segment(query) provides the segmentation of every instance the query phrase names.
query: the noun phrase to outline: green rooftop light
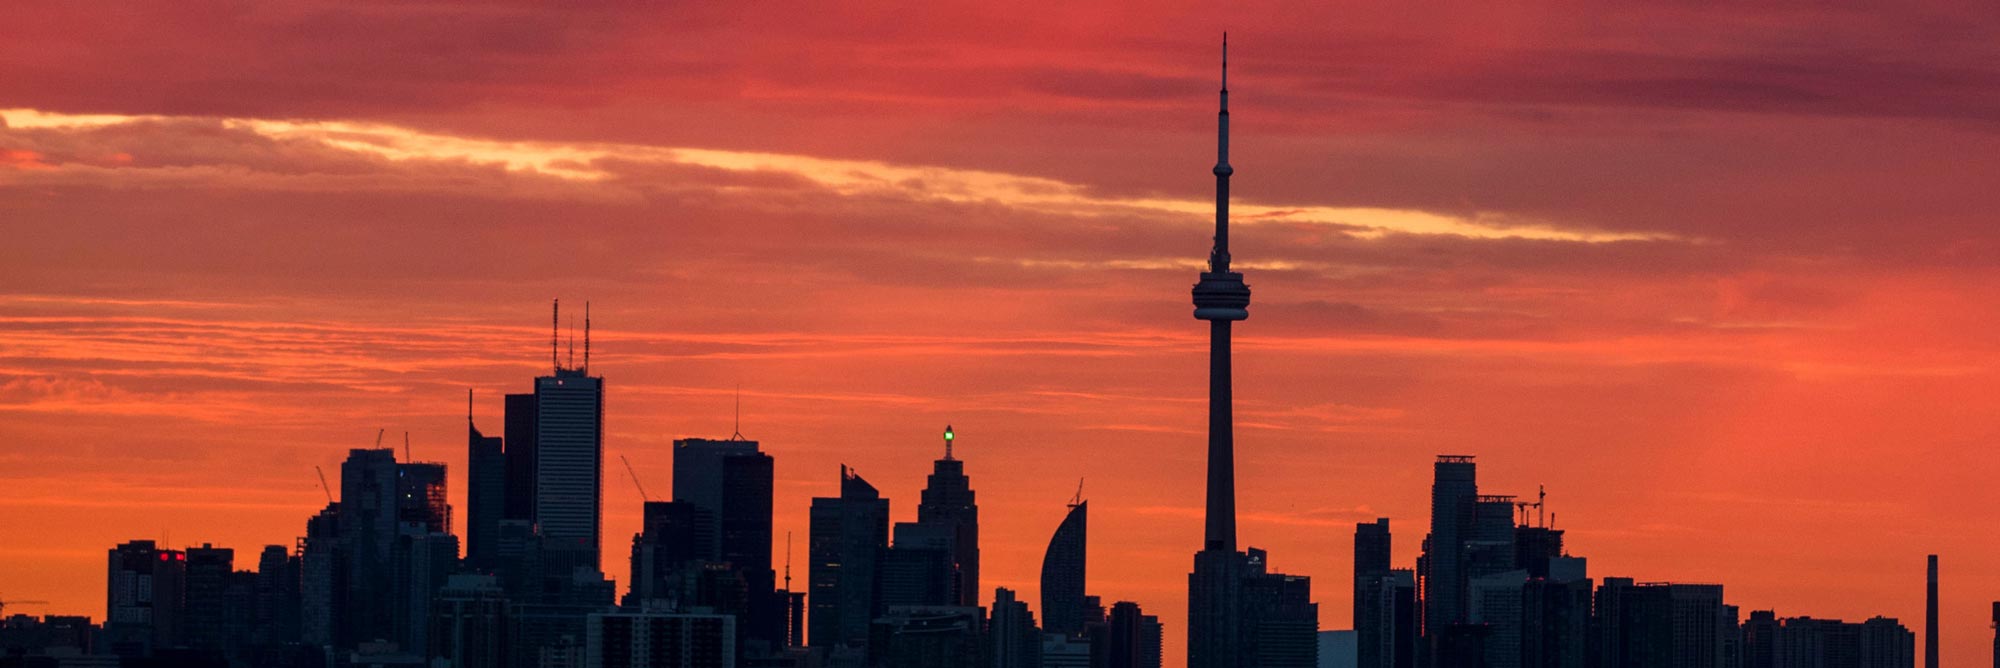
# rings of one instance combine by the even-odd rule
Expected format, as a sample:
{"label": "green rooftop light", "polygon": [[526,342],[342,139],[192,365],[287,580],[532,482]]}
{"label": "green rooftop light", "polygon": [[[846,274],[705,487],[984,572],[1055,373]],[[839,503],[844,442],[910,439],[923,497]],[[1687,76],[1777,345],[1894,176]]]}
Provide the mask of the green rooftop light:
{"label": "green rooftop light", "polygon": [[946,441],[950,441],[954,440],[955,436],[952,428],[948,425],[944,432],[943,436]]}

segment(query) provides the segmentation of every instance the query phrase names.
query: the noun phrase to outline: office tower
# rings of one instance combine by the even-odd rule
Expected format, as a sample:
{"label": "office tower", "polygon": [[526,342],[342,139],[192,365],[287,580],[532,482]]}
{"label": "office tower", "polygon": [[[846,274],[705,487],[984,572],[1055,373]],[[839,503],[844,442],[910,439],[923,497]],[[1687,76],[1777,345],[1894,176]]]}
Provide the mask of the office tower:
{"label": "office tower", "polygon": [[545,557],[558,569],[586,568],[600,572],[602,464],[603,378],[590,376],[586,367],[566,368],[558,365],[552,376],[535,378],[535,417],[534,520],[544,541]]}
{"label": "office tower", "polygon": [[233,572],[233,550],[204,544],[199,547],[192,547],[185,551],[186,560],[183,579],[184,622],[188,646],[201,649],[220,649],[225,639],[227,596],[230,576]]}
{"label": "office tower", "polygon": [[324,648],[334,645],[342,627],[340,616],[345,606],[345,580],[346,566],[340,552],[339,503],[330,503],[319,513],[308,520],[305,533],[300,546],[300,582],[299,607],[300,641],[307,646]]}
{"label": "office tower", "polygon": [[1527,573],[1523,569],[1474,576],[1468,580],[1466,601],[1468,612],[1467,623],[1480,628],[1482,664],[1488,668],[1520,668],[1522,652],[1524,590],[1527,583]]}
{"label": "office tower", "polygon": [[495,576],[478,574],[456,574],[450,576],[431,606],[428,656],[436,666],[440,661],[445,668],[478,668],[505,665],[508,655],[509,601]]}
{"label": "office tower", "polygon": [[340,537],[337,549],[344,566],[342,611],[337,615],[342,624],[333,641],[343,647],[359,642],[390,639],[394,636],[391,611],[392,553],[398,532],[399,506],[398,468],[392,449],[352,449],[341,467],[341,508],[337,525]]}
{"label": "office tower", "polygon": [[1770,635],[1770,651],[1750,650],[1745,655],[1744,667],[1809,668],[1909,668],[1915,665],[1915,636],[1895,619],[1876,617],[1861,623],[1850,623],[1837,620],[1799,617],[1776,620],[1770,611],[1756,611],[1744,628],[1746,642],[1753,632]]}
{"label": "office tower", "polygon": [[815,497],[810,505],[809,566],[810,608],[808,639],[810,645],[827,651],[840,645],[862,647],[868,642],[870,622],[880,609],[876,576],[879,556],[888,546],[889,502],[855,472],[843,465],[841,469],[841,489],[839,497]]}
{"label": "office tower", "polygon": [[440,463],[409,462],[397,465],[397,519],[399,532],[436,533],[451,533],[451,507],[448,501],[446,465]]}
{"label": "office tower", "polygon": [[257,631],[253,642],[260,647],[278,647],[300,641],[301,586],[302,582],[301,556],[290,554],[283,545],[267,545],[261,551],[255,582],[255,615]]}
{"label": "office tower", "polygon": [[1742,640],[1742,668],[1776,668],[1777,664],[1779,636],[1781,628],[1773,610],[1751,611],[1750,617],[1741,624],[1740,633]]}
{"label": "office tower", "polygon": [[506,484],[503,496],[504,519],[532,523],[535,518],[536,498],[536,473],[537,451],[536,446],[538,410],[535,393],[504,395],[503,428]]}
{"label": "office tower", "polygon": [[1927,590],[1925,652],[1924,656],[1925,668],[1938,668],[1939,632],[1938,603],[1939,599],[1938,582],[1938,555],[1932,554],[1927,557]]}
{"label": "office tower", "polygon": [[1109,616],[1109,637],[1108,668],[1160,668],[1162,660],[1162,626],[1156,616],[1144,614],[1139,605],[1133,602],[1121,601],[1112,606]]}
{"label": "office tower", "polygon": [[587,668],[735,668],[738,664],[736,653],[737,618],[729,615],[622,611],[590,614],[587,623],[586,648],[583,665]]}
{"label": "office tower", "polygon": [[447,581],[457,562],[459,551],[457,537],[447,533],[426,531],[421,524],[407,523],[394,548],[392,591],[394,598],[391,608],[392,637],[405,652],[421,655],[429,646],[428,633],[432,616],[431,604],[436,593]]}
{"label": "office tower", "polygon": [[1533,569],[1524,569],[1529,575],[1523,586],[1521,630],[1521,665],[1530,668],[1584,668],[1589,663],[1590,629],[1593,583],[1587,576],[1587,563],[1583,558],[1555,557],[1540,560],[1542,574],[1536,575]]}
{"label": "office tower", "polygon": [[1243,666],[1287,666],[1312,667],[1317,665],[1318,629],[1318,606],[1310,601],[1310,578],[1273,572],[1268,569],[1266,551],[1251,547],[1244,553],[1242,578],[1237,586],[1240,598],[1238,612],[1240,645],[1238,658]]}
{"label": "office tower", "polygon": [[868,643],[869,665],[881,668],[991,668],[983,616],[979,608],[958,606],[920,606],[892,608],[871,622]]}
{"label": "office tower", "polygon": [[1725,615],[1722,585],[1659,583],[1635,584],[1631,578],[1606,578],[1597,591],[1592,622],[1598,656],[1596,665],[1636,668],[1714,668],[1721,663],[1723,654],[1722,637]]}
{"label": "office tower", "polygon": [[944,432],[945,450],[943,458],[934,461],[934,470],[928,477],[918,507],[918,524],[945,528],[941,530],[949,542],[945,547],[950,555],[951,576],[950,590],[953,606],[976,607],[980,606],[978,508],[975,494],[963,469],[963,462],[953,456],[954,432],[948,424]]}
{"label": "office tower", "polygon": [[735,434],[730,440],[684,439],[674,441],[673,494],[675,501],[686,503],[700,511],[699,519],[709,525],[703,529],[702,559],[730,564],[739,573],[748,593],[748,615],[737,625],[737,634],[768,649],[783,645],[783,602],[775,597],[775,573],[772,567],[773,458],[759,450],[759,443]]}
{"label": "office tower", "polygon": [[884,609],[902,606],[955,606],[957,602],[956,581],[957,572],[952,549],[956,540],[951,525],[916,523],[895,523],[893,545],[882,554],[878,569],[879,606]]}
{"label": "office tower", "polygon": [[1392,558],[1390,525],[1388,518],[1379,518],[1374,522],[1357,523],[1354,536],[1353,589],[1353,627],[1355,631],[1357,667],[1366,668],[1389,668],[1393,655],[1393,630],[1388,627],[1389,617],[1384,614],[1384,606],[1393,604],[1382,595],[1382,589],[1391,568]]}
{"label": "office tower", "polygon": [[182,612],[186,562],[186,553],[158,548],[151,540],[134,540],[108,550],[107,606],[104,629],[109,649],[120,656],[149,656],[155,649],[179,646],[184,640]]}
{"label": "office tower", "polygon": [[1472,531],[1477,499],[1476,466],[1472,456],[1440,455],[1434,464],[1434,478],[1431,500],[1431,526],[1424,542],[1424,552],[1419,565],[1419,579],[1423,588],[1423,634],[1426,639],[1425,649],[1433,655],[1427,665],[1442,665],[1435,661],[1439,644],[1451,626],[1465,620],[1465,546]]}
{"label": "office tower", "polygon": [[1908,668],[1915,663],[1915,636],[1896,619],[1877,616],[1860,623],[1860,668]]}
{"label": "office tower", "polygon": [[624,604],[629,607],[647,607],[671,610],[678,609],[686,595],[684,590],[686,570],[704,560],[705,548],[711,545],[710,535],[713,525],[703,517],[704,511],[690,503],[647,501],[643,507],[642,532],[634,536],[631,558],[629,588]]}
{"label": "office tower", "polygon": [[1040,633],[1032,613],[1025,602],[1018,599],[1015,592],[1006,588],[996,588],[988,624],[992,668],[1038,668],[1040,661]]}
{"label": "office tower", "polygon": [[1075,636],[1083,631],[1087,564],[1087,501],[1077,498],[1069,506],[1069,511],[1053,535],[1045,553],[1040,576],[1040,592],[1043,629],[1048,633]]}
{"label": "office tower", "polygon": [[491,571],[495,565],[499,529],[498,523],[507,517],[506,496],[508,485],[507,459],[502,438],[484,436],[473,422],[471,407],[471,392],[468,390],[468,465],[467,482],[466,565],[474,570]]}

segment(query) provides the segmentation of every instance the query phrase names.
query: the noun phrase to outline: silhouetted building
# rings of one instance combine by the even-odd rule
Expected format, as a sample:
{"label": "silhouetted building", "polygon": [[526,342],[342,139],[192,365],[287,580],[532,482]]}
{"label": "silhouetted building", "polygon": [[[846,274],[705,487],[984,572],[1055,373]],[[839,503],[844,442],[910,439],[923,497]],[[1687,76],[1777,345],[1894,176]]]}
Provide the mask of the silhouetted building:
{"label": "silhouetted building", "polygon": [[1599,667],[1615,666],[1634,668],[1714,668],[1722,665],[1724,658],[1723,633],[1738,633],[1735,621],[1722,602],[1722,585],[1657,583],[1636,584],[1629,578],[1606,578],[1597,591],[1592,624],[1597,646]]}
{"label": "silhouetted building", "polygon": [[868,644],[871,665],[883,668],[990,668],[990,661],[981,610],[975,607],[948,606],[893,607],[872,622]]}
{"label": "silhouetted building", "polygon": [[504,395],[504,423],[503,427],[506,487],[503,496],[504,519],[532,523],[535,519],[536,497],[536,479],[538,419],[539,413],[535,393]]}
{"label": "silhouetted building", "polygon": [[422,524],[408,523],[403,525],[404,533],[398,537],[394,548],[393,585],[394,600],[391,609],[392,638],[405,652],[423,654],[430,645],[428,634],[432,617],[431,604],[439,589],[444,586],[457,563],[459,546],[456,536],[446,533],[427,531]]}
{"label": "silhouetted building", "polygon": [[325,648],[333,646],[341,632],[341,615],[345,607],[347,566],[340,545],[340,503],[330,503],[319,513],[308,520],[300,551],[300,641],[307,646]]}
{"label": "silhouetted building", "polygon": [[474,570],[489,571],[496,565],[499,534],[499,522],[507,517],[506,496],[508,485],[507,459],[502,438],[484,436],[472,421],[472,415],[468,406],[468,446],[466,547],[465,564]]}
{"label": "silhouetted building", "polygon": [[104,629],[106,645],[112,652],[124,656],[150,656],[156,649],[175,647],[184,644],[183,596],[186,568],[186,554],[180,551],[160,549],[151,540],[134,540],[108,550],[107,608]]}
{"label": "silhouetted building", "polygon": [[884,609],[896,607],[956,607],[955,582],[956,571],[952,550],[954,539],[951,526],[919,523],[897,523],[894,527],[894,541],[891,548],[882,553],[878,569],[879,605]]}
{"label": "silhouetted building", "polygon": [[1804,617],[1777,619],[1770,611],[1756,611],[1742,627],[1747,649],[1752,635],[1758,636],[1760,647],[1746,650],[1743,666],[1762,668],[1913,668],[1915,662],[1914,635],[1894,619],[1877,617],[1862,623]]}
{"label": "silhouetted building", "polygon": [[394,637],[393,616],[393,548],[398,535],[399,503],[399,473],[393,449],[353,449],[342,465],[338,549],[344,569],[342,581],[345,586],[340,610],[335,616],[340,625],[333,640],[336,645],[346,647],[362,641],[388,640]]}
{"label": "silhouetted building", "polygon": [[645,612],[613,612],[588,615],[587,648],[583,665],[587,668],[734,668],[739,665],[735,651],[737,619],[731,615]]}
{"label": "silhouetted building", "polygon": [[220,650],[228,638],[230,605],[229,592],[231,576],[234,572],[233,550],[229,548],[217,548],[210,544],[186,549],[183,596],[186,643],[189,647],[207,650]]}
{"label": "silhouetted building", "polygon": [[1162,663],[1162,647],[1163,637],[1162,626],[1156,616],[1144,614],[1139,605],[1133,602],[1121,601],[1112,605],[1108,621],[1108,668],[1160,668]]}
{"label": "silhouetted building", "polygon": [[1040,664],[1040,631],[1025,601],[1018,600],[1014,591],[1006,588],[996,588],[987,629],[991,648],[992,668],[1037,668]]}
{"label": "silhouetted building", "polygon": [[429,625],[429,659],[443,662],[443,668],[475,668],[504,666],[508,658],[509,602],[497,579],[490,575],[451,575],[432,604]]}
{"label": "silhouetted building", "polygon": [[266,545],[260,555],[258,568],[254,581],[255,632],[251,642],[258,647],[259,656],[269,656],[281,648],[300,642],[302,602],[302,556],[288,553],[283,545]]}
{"label": "silhouetted building", "polygon": [[707,560],[705,547],[713,544],[708,535],[714,526],[704,518],[705,511],[690,503],[681,501],[667,502],[647,501],[643,507],[642,532],[634,536],[630,568],[629,590],[624,604],[629,607],[653,606],[668,610],[678,610],[685,599],[692,599],[684,590],[687,579],[684,572]]}
{"label": "silhouetted building", "polygon": [[[91,654],[99,630],[87,616],[48,615],[39,618],[23,614],[0,617],[0,666],[61,666],[66,659],[73,663],[81,661],[80,657]],[[109,665],[119,665],[116,656],[104,656],[101,660]]]}
{"label": "silhouetted building", "polygon": [[1379,518],[1374,522],[1357,523],[1354,535],[1353,589],[1352,616],[1356,640],[1356,665],[1362,668],[1391,668],[1394,664],[1394,631],[1389,610],[1395,602],[1382,594],[1393,563],[1389,518]]}
{"label": "silhouetted building", "polygon": [[1069,511],[1054,533],[1045,552],[1040,575],[1040,594],[1043,628],[1046,632],[1073,636],[1083,631],[1087,566],[1087,501],[1079,499],[1069,505]]}
{"label": "silhouetted building", "polygon": [[838,645],[861,647],[868,643],[870,624],[879,611],[878,562],[888,543],[889,502],[855,472],[841,466],[841,496],[813,498],[810,510],[809,561],[809,645],[827,651]]}
{"label": "silhouetted building", "polygon": [[683,439],[674,441],[673,495],[676,501],[690,504],[700,511],[697,519],[709,525],[700,533],[707,541],[699,556],[709,561],[727,563],[738,572],[747,590],[748,615],[737,624],[737,635],[758,645],[758,654],[784,646],[784,603],[775,596],[775,573],[772,566],[773,458],[759,450],[759,444],[736,435],[729,440]]}
{"label": "silhouetted building", "polygon": [[1530,574],[1522,587],[1521,652],[1521,665],[1530,668],[1585,668],[1589,663],[1590,616],[1592,607],[1593,583],[1587,576],[1587,564],[1583,558],[1554,557],[1539,559],[1541,575],[1535,575],[1536,569],[1523,569]]}
{"label": "silhouetted building", "polygon": [[[1466,621],[1465,590],[1466,542],[1472,534],[1477,496],[1476,465],[1471,456],[1439,455],[1435,463],[1431,502],[1431,523],[1418,569],[1423,605],[1423,632],[1427,640],[1425,647],[1427,652],[1437,653],[1439,640],[1450,626]],[[1428,665],[1442,666],[1434,655]]]}
{"label": "silhouetted building", "polygon": [[1268,571],[1265,551],[1251,547],[1244,554],[1243,577],[1239,585],[1239,651],[1244,666],[1291,666],[1312,667],[1317,665],[1318,606],[1311,601],[1309,578]]}
{"label": "silhouetted building", "polygon": [[936,528],[932,531],[947,541],[943,546],[949,554],[949,604],[964,607],[980,607],[978,507],[975,494],[963,469],[963,462],[953,457],[952,448],[955,434],[948,425],[945,431],[945,453],[943,458],[934,461],[934,470],[928,477],[918,507],[918,524]]}

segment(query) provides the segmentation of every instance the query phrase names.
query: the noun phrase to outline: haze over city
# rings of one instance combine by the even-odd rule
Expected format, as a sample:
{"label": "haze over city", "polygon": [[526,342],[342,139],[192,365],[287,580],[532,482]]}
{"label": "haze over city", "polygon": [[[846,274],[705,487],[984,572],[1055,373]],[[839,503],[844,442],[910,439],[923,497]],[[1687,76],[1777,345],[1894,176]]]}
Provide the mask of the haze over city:
{"label": "haze over city", "polygon": [[336,473],[353,448],[391,447],[447,466],[455,534],[466,532],[466,390],[476,422],[497,436],[507,395],[550,373],[550,299],[563,300],[556,338],[582,345],[589,300],[590,374],[603,377],[602,570],[619,585],[644,501],[632,478],[665,497],[675,439],[749,437],[773,460],[772,557],[805,576],[809,503],[840,494],[841,466],[852,466],[890,500],[891,522],[910,521],[948,423],[981,510],[979,582],[1037,602],[1044,551],[1079,487],[1091,504],[1089,594],[1141,603],[1165,624],[1165,665],[1186,661],[1190,555],[1202,549],[1209,341],[1187,301],[1215,234],[1217,40],[1228,30],[1234,266],[1258,295],[1234,334],[1236,545],[1268,550],[1274,570],[1312,577],[1320,629],[1351,629],[1354,524],[1391,517],[1396,568],[1410,568],[1429,523],[1434,456],[1477,454],[1482,493],[1536,495],[1594,575],[1722,585],[1738,608],[1854,621],[1888,615],[1923,636],[1925,555],[1941,554],[1942,657],[1956,666],[1989,662],[2000,545],[1985,516],[2000,500],[2000,412],[1999,289],[2000,55],[1993,12],[1775,7],[1412,8],[1317,3],[996,8],[860,6],[807,14],[786,3],[474,7],[296,2],[20,6],[0,20],[0,405],[0,597],[10,613],[105,615],[106,550],[130,540],[234,546],[240,568],[264,545],[292,545],[341,484]]}

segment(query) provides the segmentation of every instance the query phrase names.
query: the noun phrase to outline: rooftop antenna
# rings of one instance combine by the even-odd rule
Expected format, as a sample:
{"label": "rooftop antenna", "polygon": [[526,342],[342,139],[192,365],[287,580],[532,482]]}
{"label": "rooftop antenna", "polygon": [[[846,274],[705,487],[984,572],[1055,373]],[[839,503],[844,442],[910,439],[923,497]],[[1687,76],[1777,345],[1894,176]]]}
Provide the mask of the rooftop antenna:
{"label": "rooftop antenna", "polygon": [[378,428],[378,435],[375,444],[375,449],[380,449],[382,445],[382,442],[386,432],[386,428]]}
{"label": "rooftop antenna", "polygon": [[558,353],[558,344],[560,332],[559,317],[559,298],[552,301],[552,316],[551,355],[552,367],[558,372],[561,368],[560,359]]}
{"label": "rooftop antenna", "polygon": [[586,376],[588,374],[589,363],[590,355],[590,327],[589,302],[586,300],[584,338],[584,347],[583,370]]}
{"label": "rooftop antenna", "polygon": [[953,452],[952,448],[955,437],[954,429],[948,424],[943,433],[943,437],[945,445],[945,453],[944,460],[948,461],[953,460]]}
{"label": "rooftop antenna", "polygon": [[1536,504],[1538,516],[1538,522],[1543,528],[1547,528],[1547,523],[1542,515],[1545,511],[1544,504],[1545,506],[1546,494],[1545,485],[1538,485],[1538,500]]}
{"label": "rooftop antenna", "polygon": [[575,328],[573,320],[570,324],[569,336],[567,338],[568,350],[567,361],[569,368],[573,370],[576,368],[575,361]]}
{"label": "rooftop antenna", "polygon": [[319,478],[320,483],[330,505],[335,502],[331,493],[329,485],[326,478],[322,466],[314,465]]}
{"label": "rooftop antenna", "polygon": [[403,435],[404,436],[405,454],[405,461],[413,462],[414,461],[410,451],[410,441],[409,434],[406,430]]}
{"label": "rooftop antenna", "polygon": [[733,430],[733,434],[730,440],[737,441],[743,441],[748,440],[740,433],[741,401],[741,389],[739,383],[736,388],[735,399],[735,422]]}
{"label": "rooftop antenna", "polygon": [[652,501],[651,497],[644,489],[633,467],[625,456],[621,454],[620,459],[624,464],[636,487],[641,494],[643,499],[648,502]]}
{"label": "rooftop antenna", "polygon": [[791,573],[792,551],[792,531],[787,530],[787,542],[786,559],[784,579],[785,579],[785,591],[791,592]]}
{"label": "rooftop antenna", "polygon": [[1075,494],[1070,502],[1069,506],[1073,508],[1082,504],[1082,497],[1081,495],[1083,490],[1084,478],[1080,477],[1078,486]]}
{"label": "rooftop antenna", "polygon": [[473,413],[474,401],[473,399],[474,389],[469,387],[467,394],[467,412],[468,426],[470,427],[473,423]]}

